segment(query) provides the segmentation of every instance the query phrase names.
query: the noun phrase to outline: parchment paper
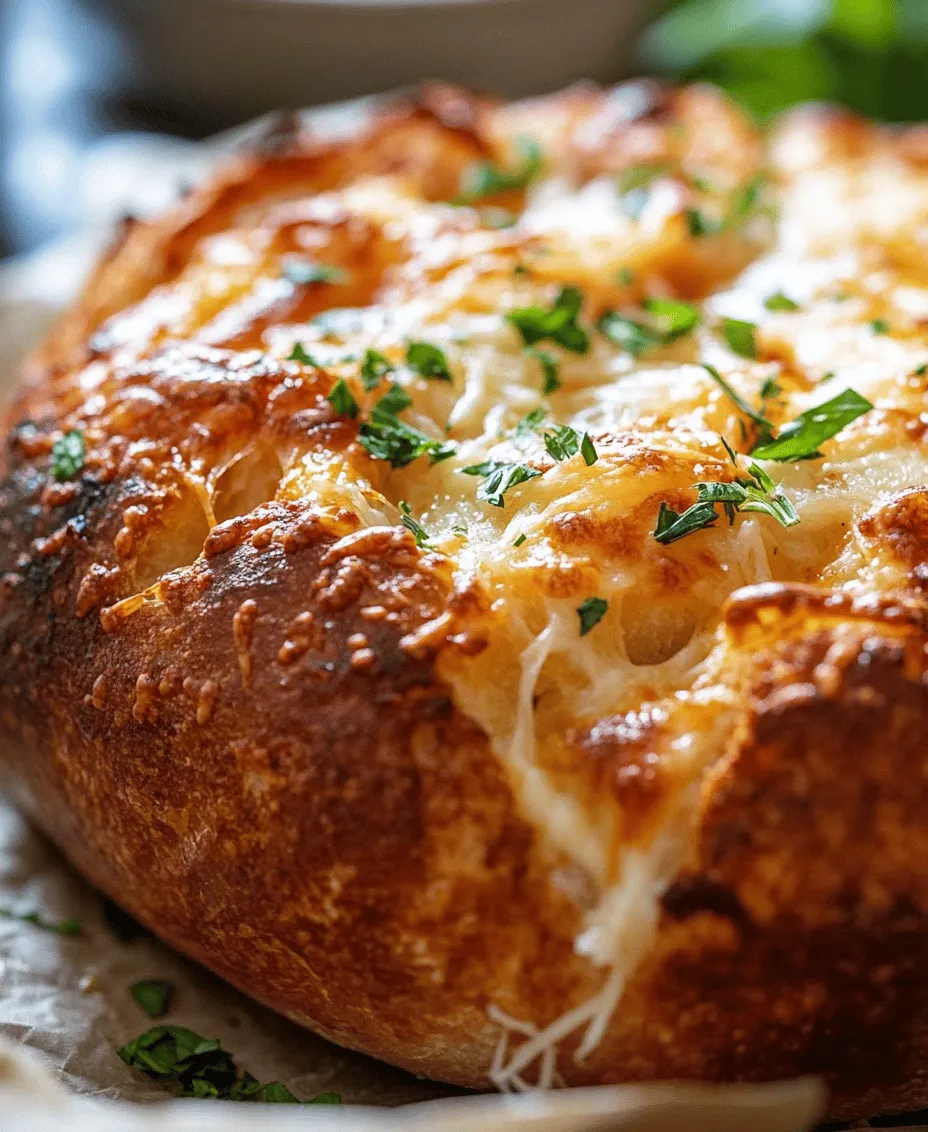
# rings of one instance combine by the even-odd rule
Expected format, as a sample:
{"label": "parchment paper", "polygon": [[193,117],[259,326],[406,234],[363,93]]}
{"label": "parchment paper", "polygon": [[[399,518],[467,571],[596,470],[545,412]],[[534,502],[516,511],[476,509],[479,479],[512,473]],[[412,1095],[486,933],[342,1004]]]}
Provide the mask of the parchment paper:
{"label": "parchment paper", "polygon": [[[312,1128],[380,1132],[477,1132],[505,1129],[539,1132],[673,1131],[700,1132],[795,1132],[810,1127],[823,1109],[823,1089],[812,1079],[766,1087],[652,1086],[573,1090],[517,1097],[468,1097],[332,1045],[267,1010],[145,934],[123,939],[107,926],[102,899],[70,869],[54,849],[0,798],[0,910],[21,914],[37,911],[51,921],[77,917],[82,928],[78,936],[62,936],[14,919],[0,917],[0,1131],[5,1132],[208,1130]],[[85,196],[90,203],[85,231],[32,257],[0,267],[0,399],[8,392],[17,360],[35,341],[58,309],[70,300],[119,213],[163,207],[181,184],[197,177],[238,137],[226,137],[198,147],[168,139],[131,138],[107,147],[88,162]],[[165,1101],[167,1089],[124,1065],[114,1051],[153,1024],[129,995],[129,985],[142,978],[169,979],[177,987],[166,1020],[220,1040],[239,1065],[263,1081],[280,1080],[302,1099],[333,1090],[342,1094],[346,1105],[307,1107],[187,1101],[142,1106],[125,1102]],[[366,100],[311,113],[310,122],[327,134],[351,132],[370,110]]]}

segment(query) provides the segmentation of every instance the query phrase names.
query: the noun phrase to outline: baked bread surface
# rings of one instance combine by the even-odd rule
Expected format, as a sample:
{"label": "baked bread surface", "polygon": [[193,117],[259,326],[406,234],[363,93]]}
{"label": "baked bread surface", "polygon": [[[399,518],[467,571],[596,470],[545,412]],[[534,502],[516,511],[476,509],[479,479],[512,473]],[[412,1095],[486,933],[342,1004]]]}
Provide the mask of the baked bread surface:
{"label": "baked bread surface", "polygon": [[[128,222],[81,297],[28,363],[10,421],[0,497],[0,757],[4,785],[86,875],[164,939],[292,1018],[333,1039],[435,1078],[504,1088],[676,1078],[737,1081],[823,1073],[833,1090],[833,1115],[856,1116],[928,1105],[928,821],[927,613],[928,145],[921,127],[891,133],[837,111],[800,111],[765,140],[718,91],[638,83],[502,106],[442,87],[384,113],[361,138],[329,145],[283,125],[154,222]],[[859,408],[796,461],[750,455],[796,430],[791,423],[846,392]],[[699,483],[759,497],[693,514]],[[663,523],[687,514],[688,533],[658,539]]]}

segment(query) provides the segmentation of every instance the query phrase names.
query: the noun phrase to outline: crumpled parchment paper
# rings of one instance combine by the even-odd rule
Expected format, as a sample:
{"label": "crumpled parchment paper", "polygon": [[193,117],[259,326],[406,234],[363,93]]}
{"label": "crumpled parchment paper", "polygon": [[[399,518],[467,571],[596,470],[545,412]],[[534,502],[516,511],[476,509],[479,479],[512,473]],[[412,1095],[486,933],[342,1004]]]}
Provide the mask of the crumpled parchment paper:
{"label": "crumpled parchment paper", "polygon": [[[813,1079],[761,1087],[659,1085],[573,1090],[513,1097],[472,1097],[336,1047],[267,1010],[143,932],[130,940],[107,925],[102,898],[71,870],[55,849],[0,798],[0,911],[14,915],[38,912],[49,921],[78,918],[81,934],[67,937],[0,914],[0,1132],[194,1132],[309,1128],[324,1132],[517,1132],[796,1132],[811,1127],[823,1109],[823,1089]],[[199,176],[246,130],[197,147],[159,138],[130,138],[90,158],[84,195],[93,202],[84,231],[32,256],[0,266],[0,401],[9,394],[16,363],[75,293],[119,213],[161,208],[183,183]],[[154,1024],[129,995],[130,984],[145,978],[169,979],[176,987],[166,1021],[221,1040],[240,1068],[264,1081],[281,1080],[300,1099],[331,1091],[342,1094],[345,1105],[308,1107],[187,1101],[140,1105],[132,1102],[165,1102],[168,1090],[120,1062],[115,1049]],[[351,132],[369,112],[369,100],[309,112],[311,126],[329,135]]]}

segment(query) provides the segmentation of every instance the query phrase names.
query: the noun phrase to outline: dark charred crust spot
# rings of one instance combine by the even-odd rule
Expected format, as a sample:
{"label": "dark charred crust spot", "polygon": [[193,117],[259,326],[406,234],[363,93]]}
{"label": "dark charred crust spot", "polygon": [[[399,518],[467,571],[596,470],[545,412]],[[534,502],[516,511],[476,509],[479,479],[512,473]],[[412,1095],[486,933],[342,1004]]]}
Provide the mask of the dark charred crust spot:
{"label": "dark charred crust spot", "polygon": [[666,915],[675,920],[683,921],[699,913],[706,912],[733,921],[741,931],[749,930],[752,922],[735,893],[705,876],[684,876],[674,882],[662,897],[661,904]]}

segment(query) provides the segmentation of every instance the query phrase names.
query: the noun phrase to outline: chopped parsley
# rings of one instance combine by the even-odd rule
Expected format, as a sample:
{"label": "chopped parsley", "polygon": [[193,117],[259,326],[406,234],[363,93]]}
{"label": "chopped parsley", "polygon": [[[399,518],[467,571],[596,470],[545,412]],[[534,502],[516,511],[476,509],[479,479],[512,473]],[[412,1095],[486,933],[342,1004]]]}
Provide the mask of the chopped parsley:
{"label": "chopped parsley", "polygon": [[678,300],[659,298],[649,298],[643,302],[644,309],[654,316],[657,324],[664,337],[664,341],[669,342],[692,331],[700,322],[700,311],[690,304]]}
{"label": "chopped parsley", "polygon": [[359,432],[359,442],[375,458],[389,461],[393,467],[403,467],[426,453],[431,465],[452,456],[455,450],[454,444],[433,439],[398,418],[398,414],[411,405],[412,401],[402,388],[392,383],[388,391],[374,406],[369,421],[361,425]]}
{"label": "chopped parsley", "polygon": [[298,342],[294,345],[292,350],[286,360],[299,362],[301,364],[319,368],[319,363],[312,355],[307,352],[302,344]]}
{"label": "chopped parsley", "polygon": [[517,548],[524,544],[527,540],[527,535],[523,533],[516,538],[512,544],[514,548]]}
{"label": "chopped parsley", "polygon": [[799,304],[792,300],[786,295],[781,290],[772,294],[765,299],[764,305],[767,310],[773,312],[793,312],[800,309]]}
{"label": "chopped parsley", "polygon": [[[269,1103],[303,1103],[279,1082],[261,1083],[247,1071],[240,1074],[231,1055],[222,1049],[219,1040],[205,1038],[181,1026],[161,1025],[148,1030],[117,1050],[118,1056],[128,1065],[155,1079],[173,1084],[181,1096],[239,1101],[260,1100]],[[306,1103],[341,1103],[338,1094],[325,1093]]]}
{"label": "chopped parsley", "polygon": [[405,501],[400,499],[398,506],[401,513],[401,524],[414,535],[415,541],[418,548],[428,548],[428,544],[429,536],[422,525],[412,517],[410,505]]}
{"label": "chopped parsley", "polygon": [[339,378],[336,382],[326,399],[332,406],[336,413],[342,416],[347,416],[353,419],[357,417],[359,410],[358,404],[349,387],[343,378]]}
{"label": "chopped parsley", "polygon": [[719,517],[716,507],[721,505],[731,525],[737,512],[757,512],[769,515],[786,528],[796,525],[800,520],[792,503],[780,490],[769,475],[755,463],[751,463],[745,476],[739,476],[730,482],[701,482],[694,485],[698,500],[684,512],[678,513],[665,502],[661,501],[654,537],[658,542],[667,545],[697,531],[712,527]]}
{"label": "chopped parsley", "polygon": [[481,463],[468,466],[460,470],[465,474],[484,477],[484,481],[477,490],[477,498],[497,507],[504,507],[504,495],[510,489],[540,475],[540,472],[526,465],[518,463],[508,463],[488,460]]}
{"label": "chopped parsley", "polygon": [[635,358],[662,345],[664,340],[663,335],[638,321],[610,310],[605,312],[597,323],[597,328],[609,341],[630,353]]}
{"label": "chopped parsley", "polygon": [[924,376],[928,370],[928,363],[923,363],[915,368],[912,372],[910,376]]}
{"label": "chopped parsley", "polygon": [[546,417],[546,411],[544,406],[539,405],[522,417],[517,424],[514,430],[514,435],[519,436],[529,435],[538,429]]}
{"label": "chopped parsley", "polygon": [[701,316],[698,309],[690,304],[673,299],[651,298],[644,301],[644,308],[652,318],[652,324],[647,324],[612,311],[606,311],[597,322],[598,330],[614,344],[627,351],[636,358],[653,349],[670,344],[691,331],[699,324]]}
{"label": "chopped parsley", "polygon": [[287,280],[295,286],[305,286],[313,284],[341,284],[347,281],[348,275],[342,268],[316,261],[300,259],[291,259],[284,262],[282,266],[282,271]]}
{"label": "chopped parsley", "polygon": [[609,606],[606,600],[598,597],[592,597],[585,600],[577,609],[580,625],[580,637],[584,636],[603,618]]}
{"label": "chopped parsley", "polygon": [[617,271],[616,280],[619,286],[626,287],[633,285],[635,277],[634,271],[629,266],[624,266]]}
{"label": "chopped parsley", "polygon": [[698,208],[688,208],[685,213],[689,234],[695,238],[705,237],[718,234],[723,230],[723,223],[719,220],[708,215]]}
{"label": "chopped parsley", "polygon": [[591,439],[587,433],[581,435],[570,426],[561,425],[543,434],[543,440],[547,453],[557,462],[564,462],[580,452],[588,467],[597,461],[598,455]]}
{"label": "chopped parsley", "polygon": [[560,291],[551,308],[547,310],[538,306],[515,308],[507,313],[506,318],[520,333],[525,344],[530,346],[544,339],[548,339],[574,353],[583,354],[589,350],[589,335],[577,322],[583,300],[582,294],[578,288],[566,285]]}
{"label": "chopped parsley", "polygon": [[373,349],[366,349],[360,369],[361,380],[366,391],[372,391],[384,376],[394,372],[394,368],[388,359],[381,353]]}
{"label": "chopped parsley", "polygon": [[151,1019],[161,1018],[167,1011],[173,991],[173,984],[167,980],[155,979],[138,981],[130,986],[129,990],[132,997]]}
{"label": "chopped parsley", "polygon": [[0,908],[0,917],[30,924],[43,930],[66,936],[76,936],[81,934],[81,928],[80,921],[74,917],[58,921],[47,920],[39,911],[32,911],[24,913],[16,913],[11,910]]}
{"label": "chopped parsley", "polygon": [[715,367],[703,362],[703,367],[710,376],[740,411],[751,419],[757,427],[761,438],[765,441],[773,435],[773,424],[762,411],[756,410],[747,402],[728,384]]}
{"label": "chopped parsley", "polygon": [[819,445],[833,437],[847,425],[873,408],[871,402],[849,388],[830,400],[803,413],[799,417],[783,426],[776,437],[755,447],[751,454],[758,459],[788,462],[821,457]]}
{"label": "chopped parsley", "polygon": [[874,335],[885,335],[889,334],[891,329],[888,320],[881,318],[874,318],[869,325]]}
{"label": "chopped parsley", "polygon": [[409,344],[406,354],[406,363],[417,374],[427,379],[451,382],[452,378],[444,352],[436,346],[427,342],[416,341]]}
{"label": "chopped parsley", "polygon": [[525,354],[536,359],[540,363],[543,375],[542,396],[548,396],[560,389],[561,384],[557,359],[550,353],[537,347],[530,346],[525,348]]}
{"label": "chopped parsley", "polygon": [[469,205],[483,198],[506,192],[522,190],[539,176],[543,162],[542,150],[538,142],[528,136],[519,136],[515,142],[519,155],[519,163],[515,169],[507,170],[489,161],[481,161],[473,164],[465,170],[459,192],[453,203],[461,205]]}
{"label": "chopped parsley", "polygon": [[51,474],[54,480],[60,482],[70,479],[83,469],[85,459],[85,443],[83,433],[79,430],[74,429],[67,432],[54,442],[51,451]]}
{"label": "chopped parsley", "polygon": [[723,335],[729,347],[734,353],[749,359],[757,359],[757,346],[755,338],[756,325],[748,321],[726,317],[722,321]]}
{"label": "chopped parsley", "polygon": [[760,394],[762,401],[770,400],[779,396],[782,392],[782,388],[774,376],[765,379],[760,390]]}

